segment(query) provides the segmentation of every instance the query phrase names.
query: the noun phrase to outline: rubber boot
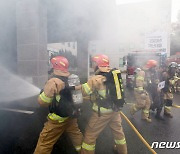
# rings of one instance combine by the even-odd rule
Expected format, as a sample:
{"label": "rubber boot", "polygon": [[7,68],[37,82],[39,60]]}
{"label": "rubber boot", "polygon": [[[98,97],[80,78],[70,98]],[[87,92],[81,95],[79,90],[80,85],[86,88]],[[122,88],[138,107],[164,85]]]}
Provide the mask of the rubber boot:
{"label": "rubber boot", "polygon": [[171,113],[171,107],[169,106],[165,106],[164,109],[164,116],[168,117],[169,118],[173,118],[173,115]]}

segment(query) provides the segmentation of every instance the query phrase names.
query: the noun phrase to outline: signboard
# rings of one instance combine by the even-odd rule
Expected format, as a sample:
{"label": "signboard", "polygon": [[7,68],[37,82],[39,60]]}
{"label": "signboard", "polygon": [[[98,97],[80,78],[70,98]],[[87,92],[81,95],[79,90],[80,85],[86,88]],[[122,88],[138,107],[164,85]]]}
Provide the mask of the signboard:
{"label": "signboard", "polygon": [[159,52],[167,52],[167,33],[165,32],[156,32],[148,34],[147,34],[145,38],[145,49]]}

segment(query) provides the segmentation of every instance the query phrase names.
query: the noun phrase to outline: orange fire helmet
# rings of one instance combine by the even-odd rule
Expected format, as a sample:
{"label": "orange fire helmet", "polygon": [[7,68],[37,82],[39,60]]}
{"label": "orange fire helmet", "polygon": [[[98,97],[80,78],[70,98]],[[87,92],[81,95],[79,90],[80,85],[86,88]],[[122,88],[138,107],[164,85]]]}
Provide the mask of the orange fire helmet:
{"label": "orange fire helmet", "polygon": [[156,67],[158,63],[156,60],[148,60],[145,66],[145,67],[149,69],[150,68]]}
{"label": "orange fire helmet", "polygon": [[94,61],[97,65],[99,67],[108,67],[109,65],[109,60],[108,56],[104,55],[105,54],[101,54],[96,56],[95,55],[92,59],[92,61]]}
{"label": "orange fire helmet", "polygon": [[69,63],[67,59],[65,57],[59,56],[57,56],[53,58],[52,57],[51,62],[53,69],[58,70],[60,70],[64,72],[68,72]]}

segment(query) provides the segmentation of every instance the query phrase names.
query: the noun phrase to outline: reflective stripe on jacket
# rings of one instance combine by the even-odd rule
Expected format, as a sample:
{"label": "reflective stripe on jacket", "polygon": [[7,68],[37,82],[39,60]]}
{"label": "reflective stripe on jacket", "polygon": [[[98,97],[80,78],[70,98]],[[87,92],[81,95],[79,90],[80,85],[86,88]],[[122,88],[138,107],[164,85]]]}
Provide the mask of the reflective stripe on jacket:
{"label": "reflective stripe on jacket", "polygon": [[95,150],[95,144],[91,145],[90,144],[86,144],[84,141],[82,144],[82,148],[88,150],[88,151],[92,151]]}
{"label": "reflective stripe on jacket", "polygon": [[48,116],[48,118],[54,121],[56,121],[56,120],[61,123],[62,122],[63,122],[69,118],[70,117],[61,117],[58,115],[54,113],[49,113]]}
{"label": "reflective stripe on jacket", "polygon": [[[92,94],[92,91],[89,85],[87,84],[89,83],[86,83],[82,85],[82,87],[84,91],[84,94],[85,92],[87,96],[88,95]],[[103,107],[100,107],[100,113],[110,113],[114,111],[111,109],[107,109]],[[106,97],[106,89],[102,89],[97,91],[100,96],[104,98]],[[98,112],[98,106],[96,100],[95,102],[94,100],[92,109],[96,112]]]}
{"label": "reflective stripe on jacket", "polygon": [[43,91],[39,96],[43,102],[47,103],[51,103],[53,99],[54,98],[47,97]]}

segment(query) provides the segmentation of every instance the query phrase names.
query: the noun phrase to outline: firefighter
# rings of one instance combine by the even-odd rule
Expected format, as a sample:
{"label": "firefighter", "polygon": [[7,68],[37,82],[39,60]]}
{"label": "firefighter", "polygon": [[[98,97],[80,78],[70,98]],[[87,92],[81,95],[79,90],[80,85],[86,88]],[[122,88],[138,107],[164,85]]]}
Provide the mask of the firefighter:
{"label": "firefighter", "polygon": [[134,72],[134,77],[133,81],[134,79],[133,86],[133,87],[137,86],[134,84],[136,84],[135,80],[137,75],[141,70],[141,68],[139,67],[137,67]]}
{"label": "firefighter", "polygon": [[178,79],[177,87],[177,91],[180,92],[180,64],[178,64],[178,69],[177,73]]}
{"label": "firefighter", "polygon": [[167,71],[168,66],[164,65],[160,65],[158,71],[159,81],[162,81],[162,74]]}
{"label": "firefighter", "polygon": [[134,115],[138,110],[142,110],[141,116],[142,120],[145,120],[146,122],[150,122],[152,121],[150,117],[149,116],[149,112],[151,104],[150,98],[148,93],[145,89],[144,87],[145,85],[145,71],[142,69],[146,69],[152,64],[149,64],[147,63],[146,67],[143,68],[138,71],[137,72],[136,76],[135,77],[135,83],[134,94],[136,102],[136,104],[133,104],[130,109],[130,113],[133,117]]}
{"label": "firefighter", "polygon": [[[121,123],[121,118],[119,112],[119,108],[114,107],[110,104],[110,100],[106,100],[108,96],[108,92],[106,83],[106,81],[108,85],[108,77],[107,77],[103,75],[111,71],[110,67],[109,66],[109,58],[105,55],[101,54],[94,57],[93,57],[92,61],[95,74],[95,75],[88,80],[87,83],[83,84],[81,88],[84,95],[91,95],[93,99],[92,100],[93,106],[92,108],[93,112],[86,128],[83,141],[82,146],[81,154],[93,154],[95,150],[96,139],[103,129],[108,125],[109,125],[111,129],[114,136],[114,140],[116,147],[117,150],[119,154],[127,154],[127,149],[125,137]],[[120,70],[116,70],[116,71],[120,73]],[[118,92],[117,93],[121,92],[120,91],[120,87]],[[100,99],[104,100],[106,101],[100,101],[102,100]]]}
{"label": "firefighter", "polygon": [[[59,56],[57,56],[51,59],[51,63],[53,68],[53,72],[52,77],[46,83],[43,90],[40,94],[38,98],[38,101],[41,106],[48,106],[50,110],[50,112],[47,117],[48,121],[44,124],[44,128],[40,134],[36,148],[34,152],[36,154],[50,154],[52,150],[54,145],[59,138],[62,134],[64,131],[68,134],[71,139],[76,151],[80,151],[81,150],[82,138],[83,137],[78,127],[77,120],[77,118],[73,118],[69,117],[69,114],[68,109],[64,97],[67,97],[64,92],[67,84],[67,79],[70,74],[68,71],[69,62],[68,61],[65,57]],[[54,106],[52,106],[54,99],[56,100],[60,107],[59,109],[53,105]]]}
{"label": "firefighter", "polygon": [[175,80],[177,80],[177,82],[175,84],[175,90],[177,93],[180,92],[180,64],[178,64],[177,69]]}
{"label": "firefighter", "polygon": [[161,112],[163,107],[163,92],[162,94],[160,87],[159,89],[158,85],[160,82],[160,73],[162,72],[158,72],[157,67],[158,62],[154,60],[148,60],[146,67],[147,67],[146,75],[147,85],[147,89],[151,97],[153,104],[152,102],[151,108],[153,111],[156,110],[156,113],[155,118],[160,120],[164,120],[165,119],[161,116]]}
{"label": "firefighter", "polygon": [[178,67],[177,72],[177,76],[180,77],[180,64],[178,64],[177,69]]}
{"label": "firefighter", "polygon": [[165,81],[165,87],[163,88],[164,96],[164,105],[165,103],[164,110],[164,115],[168,117],[173,118],[173,115],[171,113],[171,108],[173,101],[173,99],[174,87],[177,81],[177,79],[175,75],[176,75],[177,63],[175,62],[171,62],[168,67],[168,71],[164,72],[162,75],[162,80]]}

